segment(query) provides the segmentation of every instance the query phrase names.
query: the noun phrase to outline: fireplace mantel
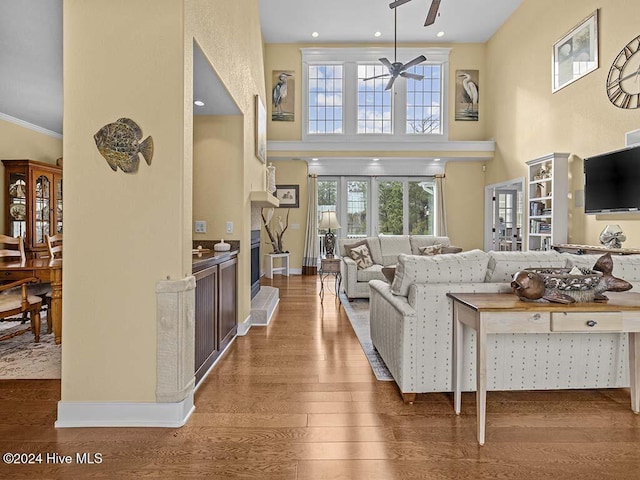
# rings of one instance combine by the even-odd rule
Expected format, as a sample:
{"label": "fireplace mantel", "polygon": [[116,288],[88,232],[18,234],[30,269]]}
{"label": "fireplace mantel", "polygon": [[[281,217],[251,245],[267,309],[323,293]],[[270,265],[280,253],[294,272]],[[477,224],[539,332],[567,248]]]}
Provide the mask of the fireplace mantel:
{"label": "fireplace mantel", "polygon": [[262,208],[279,207],[279,200],[273,195],[266,191],[251,191],[250,194],[250,199],[252,206],[256,206]]}

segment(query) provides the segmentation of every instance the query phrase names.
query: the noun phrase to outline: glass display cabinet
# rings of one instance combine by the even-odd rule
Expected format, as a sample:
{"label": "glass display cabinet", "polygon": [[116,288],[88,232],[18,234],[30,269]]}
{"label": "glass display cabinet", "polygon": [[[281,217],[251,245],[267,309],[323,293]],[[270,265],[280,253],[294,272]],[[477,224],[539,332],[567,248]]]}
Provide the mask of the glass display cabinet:
{"label": "glass display cabinet", "polygon": [[5,234],[14,237],[20,236],[24,238],[27,256],[32,257],[43,256],[47,251],[45,235],[54,235],[62,232],[63,210],[62,167],[56,165],[30,160],[2,160],[5,168]]}

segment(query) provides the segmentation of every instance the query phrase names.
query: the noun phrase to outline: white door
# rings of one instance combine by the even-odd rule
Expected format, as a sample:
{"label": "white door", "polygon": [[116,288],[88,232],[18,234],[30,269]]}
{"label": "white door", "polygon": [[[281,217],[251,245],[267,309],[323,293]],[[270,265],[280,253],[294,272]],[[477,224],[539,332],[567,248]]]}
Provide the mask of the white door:
{"label": "white door", "polygon": [[524,198],[523,194],[524,178],[498,184],[490,185],[485,188],[485,251],[494,250],[508,250],[521,251],[523,247],[522,236],[523,208]]}

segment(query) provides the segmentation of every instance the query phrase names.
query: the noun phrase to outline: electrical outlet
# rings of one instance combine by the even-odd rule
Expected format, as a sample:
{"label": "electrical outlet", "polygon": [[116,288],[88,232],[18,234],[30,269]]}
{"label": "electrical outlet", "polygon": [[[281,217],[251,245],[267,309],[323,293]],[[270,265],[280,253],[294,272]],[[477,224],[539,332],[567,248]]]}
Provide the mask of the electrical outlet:
{"label": "electrical outlet", "polygon": [[195,221],[195,233],[206,233],[206,221]]}
{"label": "electrical outlet", "polygon": [[232,234],[233,232],[233,222],[231,221],[227,221],[226,224],[226,233],[228,234]]}

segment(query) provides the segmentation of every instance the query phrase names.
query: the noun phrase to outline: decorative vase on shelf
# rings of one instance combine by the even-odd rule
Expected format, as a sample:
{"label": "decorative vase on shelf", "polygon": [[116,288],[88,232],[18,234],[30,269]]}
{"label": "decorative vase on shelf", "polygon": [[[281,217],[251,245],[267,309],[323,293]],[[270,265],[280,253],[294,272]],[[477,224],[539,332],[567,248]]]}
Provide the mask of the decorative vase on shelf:
{"label": "decorative vase on shelf", "polygon": [[273,195],[276,190],[276,180],[275,176],[276,168],[272,163],[269,163],[269,165],[266,169],[267,175],[267,192],[268,192]]}
{"label": "decorative vase on shelf", "polygon": [[602,245],[608,248],[622,248],[622,243],[626,241],[626,237],[623,232],[619,225],[607,225],[601,233],[599,238]]}

